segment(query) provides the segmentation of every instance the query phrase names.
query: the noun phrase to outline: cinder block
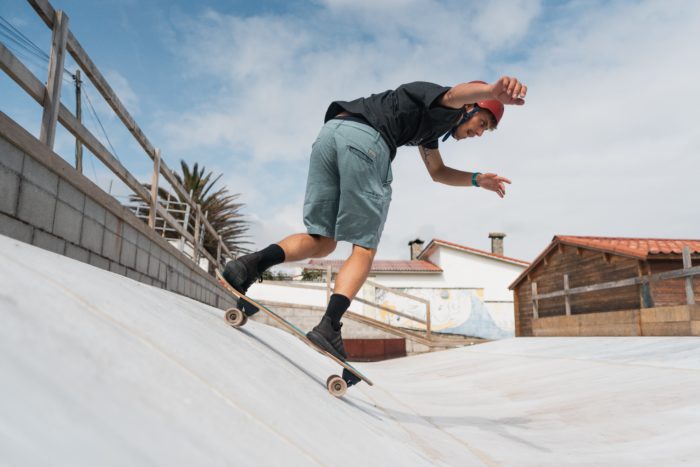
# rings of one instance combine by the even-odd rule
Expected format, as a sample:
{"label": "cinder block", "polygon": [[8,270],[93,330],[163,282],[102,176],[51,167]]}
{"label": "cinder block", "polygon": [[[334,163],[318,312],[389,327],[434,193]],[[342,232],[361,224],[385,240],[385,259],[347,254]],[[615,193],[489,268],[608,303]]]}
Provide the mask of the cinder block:
{"label": "cinder block", "polygon": [[62,179],[60,179],[58,189],[58,199],[67,204],[81,213],[83,213],[85,202],[85,195],[69,183]]}
{"label": "cinder block", "polygon": [[115,215],[108,211],[106,211],[105,227],[112,232],[118,235],[121,235],[121,229],[124,222],[118,219]]}
{"label": "cinder block", "polygon": [[24,180],[21,181],[20,191],[17,217],[31,225],[48,232],[52,230],[56,203],[55,196],[35,185]]}
{"label": "cinder block", "polygon": [[80,245],[99,255],[102,251],[102,244],[104,233],[104,227],[88,217],[83,217],[83,221]]}
{"label": "cinder block", "polygon": [[147,237],[141,233],[137,233],[137,246],[147,252],[149,252],[151,247],[151,240]]}
{"label": "cinder block", "polygon": [[177,285],[177,278],[175,274],[169,269],[167,270],[166,279],[166,288],[171,291],[175,290]]}
{"label": "cinder block", "polygon": [[136,270],[143,274],[148,274],[148,268],[149,254],[144,250],[138,247],[137,246],[136,261]]}
{"label": "cinder block", "polygon": [[135,268],[136,264],[136,246],[132,243],[123,238],[121,244],[121,250],[120,263],[128,268]]}
{"label": "cinder block", "polygon": [[127,277],[137,281],[139,280],[139,273],[134,270],[130,268],[127,268],[126,271],[126,275]]}
{"label": "cinder block", "polygon": [[52,195],[56,196],[58,192],[58,184],[59,176],[35,160],[30,157],[27,157],[23,165],[22,174],[24,178]]}
{"label": "cinder block", "polygon": [[15,216],[17,209],[17,202],[19,194],[20,178],[18,174],[0,165],[0,212],[6,213]]}
{"label": "cinder block", "polygon": [[126,276],[126,271],[127,271],[126,267],[123,266],[117,262],[112,261],[111,263],[110,261],[110,271],[119,274],[123,276]]}
{"label": "cinder block", "polygon": [[58,201],[56,205],[56,211],[53,224],[53,233],[59,237],[76,244],[80,243],[82,228],[82,222],[83,216],[82,212],[76,210],[72,207],[60,201]]}
{"label": "cinder block", "polygon": [[691,335],[694,336],[700,336],[700,320],[695,320],[690,322],[691,326]]}
{"label": "cinder block", "polygon": [[643,323],[642,330],[642,334],[646,336],[688,336],[692,335],[691,330],[692,330],[691,321],[686,321],[684,322],[679,321],[675,322],[668,322],[664,323],[660,322],[650,323]]}
{"label": "cinder block", "polygon": [[94,220],[103,227],[105,225],[106,213],[106,209],[91,199],[86,197],[84,212],[86,216]]}
{"label": "cinder block", "polygon": [[107,258],[113,261],[117,262],[120,260],[121,244],[122,238],[108,229],[106,227],[104,230],[104,235],[102,247],[102,255]]}
{"label": "cinder block", "polygon": [[89,263],[94,266],[98,267],[101,269],[109,271],[110,269],[110,261],[98,254],[91,252],[90,254]]}
{"label": "cinder block", "polygon": [[0,136],[0,163],[15,172],[21,175],[25,156],[25,154],[21,150]]}
{"label": "cinder block", "polygon": [[159,265],[158,278],[161,282],[165,283],[167,289],[167,266],[164,262],[160,261],[159,260]]}
{"label": "cinder block", "polygon": [[34,245],[43,249],[51,251],[61,255],[63,255],[65,251],[66,242],[60,238],[53,235],[37,229],[35,232],[33,240]]}
{"label": "cinder block", "polygon": [[125,224],[123,225],[122,236],[123,238],[128,241],[135,245],[136,245],[137,241],[137,233],[135,229],[129,225]]}
{"label": "cinder block", "polygon": [[85,249],[71,243],[67,243],[65,251],[65,255],[71,258],[84,263],[89,263],[89,251]]}
{"label": "cinder block", "polygon": [[0,234],[7,236],[26,243],[32,243],[33,227],[21,221],[7,215],[0,213]]}
{"label": "cinder block", "polygon": [[148,271],[148,275],[153,278],[158,278],[159,276],[160,262],[155,256],[151,255],[149,259]]}
{"label": "cinder block", "polygon": [[693,320],[700,321],[700,304],[694,304],[696,305],[691,305],[689,306],[690,312],[690,319]]}

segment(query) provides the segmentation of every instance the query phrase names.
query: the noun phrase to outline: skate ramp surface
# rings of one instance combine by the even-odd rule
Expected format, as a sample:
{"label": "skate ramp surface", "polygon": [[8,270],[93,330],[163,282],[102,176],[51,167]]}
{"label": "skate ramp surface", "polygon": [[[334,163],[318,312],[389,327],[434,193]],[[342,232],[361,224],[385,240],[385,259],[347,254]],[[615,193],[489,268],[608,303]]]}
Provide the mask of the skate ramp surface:
{"label": "skate ramp surface", "polygon": [[338,400],[324,389],[327,376],[340,371],[336,365],[284,332],[252,321],[239,331],[225,325],[222,311],[2,236],[0,238],[0,465],[335,465],[694,465],[700,457],[700,338],[571,338],[515,339],[373,364],[357,364],[376,382],[374,387],[359,384]]}

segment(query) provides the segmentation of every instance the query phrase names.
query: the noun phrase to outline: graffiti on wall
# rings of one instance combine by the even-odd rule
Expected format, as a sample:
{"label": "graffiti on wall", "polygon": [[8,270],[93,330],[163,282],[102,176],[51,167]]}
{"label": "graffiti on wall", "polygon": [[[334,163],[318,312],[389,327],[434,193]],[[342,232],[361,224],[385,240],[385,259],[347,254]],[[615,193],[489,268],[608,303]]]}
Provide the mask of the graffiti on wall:
{"label": "graffiti on wall", "polygon": [[[433,331],[491,339],[500,339],[514,336],[512,304],[484,304],[483,299],[483,289],[447,289],[425,288],[403,288],[398,290],[417,297],[429,300],[431,305],[431,327]],[[413,316],[424,321],[426,314],[426,308],[424,304],[392,293],[388,291],[373,288],[373,291],[365,290],[365,295],[372,294],[375,303],[389,309],[401,312],[404,316],[398,316],[389,312],[366,306],[363,312],[368,316],[399,327],[424,330],[426,325],[408,318]]]}

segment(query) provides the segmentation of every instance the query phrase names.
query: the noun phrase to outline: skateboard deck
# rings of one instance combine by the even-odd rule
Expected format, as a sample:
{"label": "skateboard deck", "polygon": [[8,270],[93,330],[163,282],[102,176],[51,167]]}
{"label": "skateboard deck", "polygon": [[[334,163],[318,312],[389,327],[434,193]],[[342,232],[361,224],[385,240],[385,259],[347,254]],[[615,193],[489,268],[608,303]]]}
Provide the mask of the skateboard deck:
{"label": "skateboard deck", "polygon": [[[341,360],[332,354],[321,348],[308,339],[304,332],[281,316],[268,308],[234,289],[223,277],[218,269],[214,271],[220,284],[236,297],[244,300],[249,304],[266,313],[290,331],[307,345],[325,356],[331,359],[358,378],[371,386],[374,385],[372,381],[347,362]],[[346,393],[348,386],[346,380],[340,376],[336,375],[332,375],[327,378],[326,384],[327,388],[332,395],[339,397]],[[228,324],[234,327],[239,327],[244,326],[247,321],[247,317],[243,310],[236,308],[230,308],[226,310],[224,318]]]}

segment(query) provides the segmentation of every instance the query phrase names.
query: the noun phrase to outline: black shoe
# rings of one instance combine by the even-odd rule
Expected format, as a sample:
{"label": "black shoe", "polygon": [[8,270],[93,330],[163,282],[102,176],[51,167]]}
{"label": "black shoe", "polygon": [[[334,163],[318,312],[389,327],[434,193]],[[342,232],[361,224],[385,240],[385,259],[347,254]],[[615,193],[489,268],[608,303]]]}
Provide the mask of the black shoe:
{"label": "black shoe", "polygon": [[242,298],[239,298],[237,302],[237,308],[245,313],[245,315],[249,317],[253,315],[259,311],[259,309],[253,305]]}
{"label": "black shoe", "polygon": [[232,287],[242,294],[245,294],[249,288],[260,276],[257,271],[257,264],[259,260],[256,254],[249,254],[227,263],[222,274],[223,276]]}
{"label": "black shoe", "polygon": [[359,378],[354,374],[345,368],[344,367],[342,375],[343,381],[344,379],[346,383],[348,388],[356,384],[362,380]]}
{"label": "black shoe", "polygon": [[330,317],[324,316],[319,324],[311,331],[306,335],[314,344],[330,353],[342,361],[345,361],[347,357],[343,344],[341,334],[342,322],[336,331],[333,326]]}
{"label": "black shoe", "polygon": [[[257,264],[259,259],[257,254],[249,254],[227,263],[222,274],[225,280],[238,292],[245,295],[250,286],[260,277],[257,271]],[[237,304],[238,308],[244,311],[246,315],[250,316],[258,311],[258,309],[240,298]]]}

